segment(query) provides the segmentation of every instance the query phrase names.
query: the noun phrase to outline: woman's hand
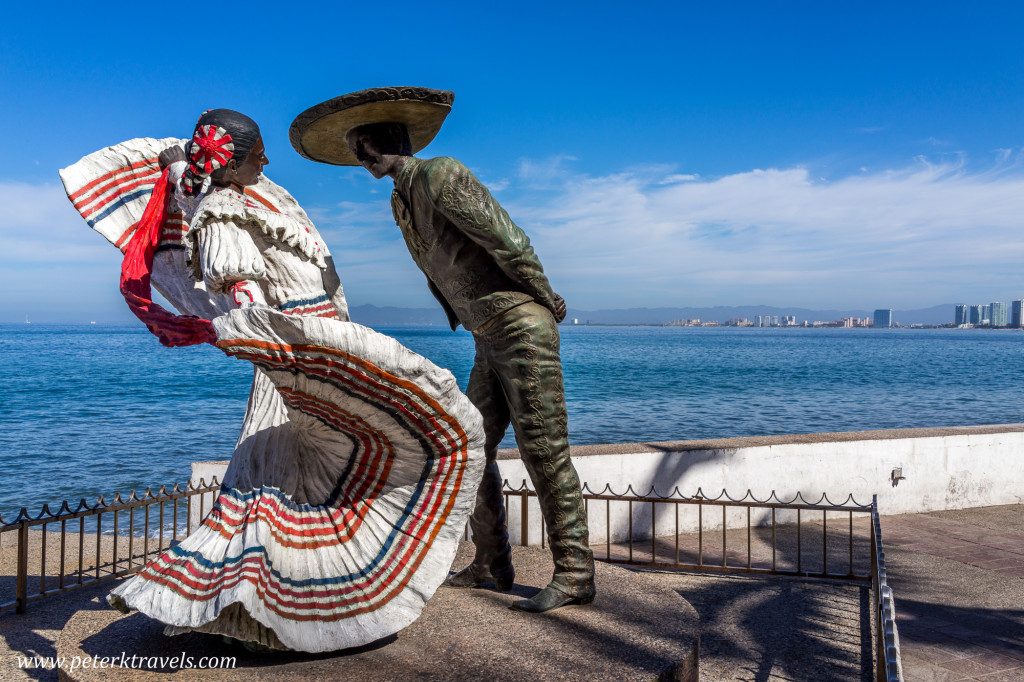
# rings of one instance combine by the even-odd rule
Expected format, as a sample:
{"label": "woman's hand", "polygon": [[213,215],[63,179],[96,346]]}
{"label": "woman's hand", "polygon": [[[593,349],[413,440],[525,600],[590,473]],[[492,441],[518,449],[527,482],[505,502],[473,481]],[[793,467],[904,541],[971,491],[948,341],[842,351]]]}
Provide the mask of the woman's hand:
{"label": "woman's hand", "polygon": [[162,151],[158,156],[159,166],[161,170],[163,170],[173,163],[186,160],[185,152],[181,146],[172,146]]}

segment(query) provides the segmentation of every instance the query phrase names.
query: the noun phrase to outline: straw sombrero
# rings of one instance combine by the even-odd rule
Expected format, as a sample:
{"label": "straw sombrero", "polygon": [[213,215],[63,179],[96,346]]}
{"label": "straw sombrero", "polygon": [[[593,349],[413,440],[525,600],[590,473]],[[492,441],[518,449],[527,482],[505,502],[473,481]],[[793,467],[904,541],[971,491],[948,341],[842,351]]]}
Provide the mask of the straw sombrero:
{"label": "straw sombrero", "polygon": [[289,137],[292,145],[301,156],[314,161],[343,166],[359,166],[359,162],[349,149],[346,136],[351,129],[368,123],[393,122],[406,124],[414,153],[424,148],[433,140],[451,109],[454,98],[454,92],[420,87],[386,87],[367,89],[343,95],[314,106],[297,116],[290,126]]}

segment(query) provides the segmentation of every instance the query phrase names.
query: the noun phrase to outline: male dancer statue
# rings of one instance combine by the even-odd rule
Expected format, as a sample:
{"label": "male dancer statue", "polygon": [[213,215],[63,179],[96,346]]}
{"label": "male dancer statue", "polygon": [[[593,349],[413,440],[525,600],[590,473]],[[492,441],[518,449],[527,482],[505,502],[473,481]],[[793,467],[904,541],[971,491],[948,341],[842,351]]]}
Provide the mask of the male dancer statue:
{"label": "male dancer statue", "polygon": [[432,141],[451,107],[454,93],[423,88],[375,88],[345,95],[313,107],[296,118],[290,130],[292,145],[306,158],[338,165],[362,165],[376,178],[390,177],[395,183],[391,207],[414,261],[427,277],[429,287],[444,309],[453,331],[460,323],[475,336],[476,356],[466,393],[484,417],[487,463],[470,524],[476,549],[475,561],[446,581],[450,587],[476,587],[493,581],[497,590],[508,591],[514,580],[502,493],[502,480],[496,462],[497,446],[512,423],[523,461],[535,487],[547,529],[555,567],[552,582],[532,598],[513,603],[512,608],[539,613],[570,604],[589,604],[595,595],[594,568],[580,483],[569,456],[567,421],[557,324],[567,315],[564,300],[553,291],[527,237],[463,163],[451,158],[420,159],[412,155]]}

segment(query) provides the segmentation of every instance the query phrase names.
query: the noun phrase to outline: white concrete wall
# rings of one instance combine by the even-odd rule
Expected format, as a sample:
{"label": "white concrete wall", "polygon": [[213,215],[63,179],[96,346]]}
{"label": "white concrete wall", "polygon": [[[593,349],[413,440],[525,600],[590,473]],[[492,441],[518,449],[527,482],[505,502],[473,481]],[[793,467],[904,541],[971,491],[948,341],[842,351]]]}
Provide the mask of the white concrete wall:
{"label": "white concrete wall", "polygon": [[[199,486],[201,481],[208,485],[212,483],[215,477],[219,484],[228,465],[228,461],[207,461],[205,462],[193,462],[191,466],[191,477],[190,481],[193,486]],[[195,529],[205,515],[209,513],[215,498],[215,493],[208,493],[203,495],[193,496],[189,519],[189,528]],[[201,508],[203,513],[200,517],[200,498],[202,498]]]}
{"label": "white concrete wall", "polygon": [[[582,482],[598,493],[609,483],[613,492],[622,495],[630,485],[636,493],[647,494],[652,486],[663,496],[677,488],[683,495],[692,496],[700,489],[705,497],[717,497],[724,488],[734,497],[743,497],[748,489],[760,500],[774,493],[785,502],[800,492],[808,502],[817,501],[824,492],[836,504],[852,494],[858,503],[869,503],[876,493],[881,513],[886,515],[1024,502],[1024,425],[993,426],[726,439],[672,443],[588,446],[573,448],[573,459]],[[614,542],[626,538],[629,522],[628,503],[589,502],[591,543],[603,544],[610,534]],[[522,464],[511,451],[502,451],[498,467],[514,489],[525,481],[533,488]],[[656,505],[655,531],[658,536],[675,534],[675,505],[661,504]],[[651,504],[633,503],[633,538],[650,535]],[[521,499],[512,494],[507,505],[512,542],[520,542]],[[193,480],[214,475],[221,479],[226,462],[203,462],[193,464]],[[535,499],[529,503],[529,544],[540,544],[540,513]],[[697,508],[688,505],[679,507],[680,533],[697,530]],[[721,509],[704,506],[702,523],[705,530],[721,529]],[[746,512],[735,509],[726,519],[730,528],[746,524]],[[756,508],[751,519],[756,523],[770,522],[770,511]],[[904,479],[894,486],[889,478],[894,467],[902,467]],[[781,523],[792,520],[780,515],[776,520]]]}

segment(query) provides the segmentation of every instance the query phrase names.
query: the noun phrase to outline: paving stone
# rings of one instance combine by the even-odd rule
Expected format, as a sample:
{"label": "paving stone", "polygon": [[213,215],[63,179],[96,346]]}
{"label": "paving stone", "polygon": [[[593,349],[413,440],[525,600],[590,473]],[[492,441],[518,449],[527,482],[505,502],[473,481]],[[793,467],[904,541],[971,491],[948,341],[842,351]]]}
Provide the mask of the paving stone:
{"label": "paving stone", "polygon": [[[1024,505],[1002,506],[913,515],[883,516],[882,528],[891,585],[894,589],[906,681],[963,679],[962,674],[936,664],[968,660],[993,670],[972,679],[1024,681],[1024,566],[1015,563],[1024,559]],[[840,680],[872,679],[870,627],[862,629],[864,614],[870,615],[870,598],[858,592],[863,586],[773,577],[750,577],[676,572],[671,574],[645,573],[645,577],[689,599],[700,613],[702,633],[702,681],[739,680],[766,682],[821,679]],[[111,583],[30,604],[29,614],[0,613],[0,679],[56,681],[57,671],[23,671],[16,668],[17,655],[55,655],[57,634],[76,613],[92,610],[112,615],[102,600]],[[0,591],[13,588],[12,555],[5,543],[0,556]],[[704,533],[704,560],[710,564],[721,562],[721,534]],[[729,564],[746,565],[745,536],[741,544],[729,541]],[[679,542],[681,556],[697,559],[697,538],[684,535]],[[659,556],[674,556],[676,542],[671,538],[656,542]],[[771,566],[771,551],[759,554],[755,546],[751,564]],[[865,526],[855,524],[855,541],[859,553],[866,543]],[[778,552],[778,566],[796,566],[792,552]],[[90,571],[93,542],[85,543],[86,570]],[[796,541],[779,528],[780,547]],[[531,646],[535,638],[522,636],[515,644],[520,648]],[[829,521],[829,544],[846,542],[846,535],[834,539]],[[30,556],[30,571],[38,569],[35,550]],[[122,561],[127,561],[127,547],[119,546]],[[58,534],[50,532],[46,543],[56,543]],[[101,546],[105,556],[110,549],[106,537]],[[812,558],[805,547],[805,567]]]}
{"label": "paving stone", "polygon": [[974,656],[969,659],[983,664],[995,671],[1024,668],[1024,662],[990,651],[988,652]]}
{"label": "paving stone", "polygon": [[[370,682],[398,680],[503,680],[513,682],[608,679],[629,680],[686,679],[687,671],[696,672],[699,622],[696,612],[678,593],[643,575],[605,564],[597,564],[598,598],[589,606],[563,608],[546,614],[530,614],[509,610],[509,603],[535,593],[551,579],[551,552],[538,548],[513,548],[513,561],[518,574],[512,593],[502,594],[483,589],[441,588],[427,604],[420,618],[399,633],[378,643],[355,650],[316,655],[293,653],[251,654],[238,647],[226,648],[220,637],[193,633],[170,638],[162,635],[163,626],[139,613],[125,615],[110,610],[83,612],[69,619],[55,647],[59,656],[120,657],[123,652],[142,657],[172,657],[184,652],[193,657],[236,655],[238,668],[227,670],[182,670],[171,667],[150,671],[121,668],[102,670],[82,669],[61,678],[78,682],[114,682],[126,680],[249,682],[254,679],[307,681],[349,679]],[[472,546],[463,543],[455,566],[470,562]]]}

